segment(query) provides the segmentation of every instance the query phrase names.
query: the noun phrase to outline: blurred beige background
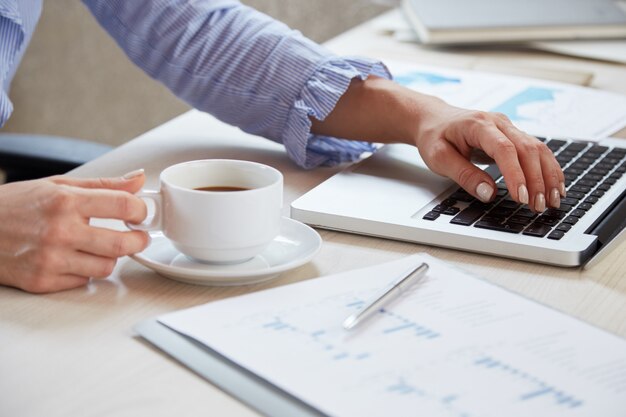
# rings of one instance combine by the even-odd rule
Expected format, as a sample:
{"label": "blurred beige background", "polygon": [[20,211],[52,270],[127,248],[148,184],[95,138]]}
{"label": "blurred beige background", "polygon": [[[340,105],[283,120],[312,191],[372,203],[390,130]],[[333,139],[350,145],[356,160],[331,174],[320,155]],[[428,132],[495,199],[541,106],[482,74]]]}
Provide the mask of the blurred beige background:
{"label": "blurred beige background", "polygon": [[[163,86],[151,79],[131,63],[79,0],[46,0],[40,22],[12,85],[11,95],[15,108],[13,115],[2,131],[48,134],[87,139],[117,146],[187,110],[188,106],[177,99]],[[248,4],[284,22],[318,42],[322,42],[388,9],[366,0],[243,0]]]}

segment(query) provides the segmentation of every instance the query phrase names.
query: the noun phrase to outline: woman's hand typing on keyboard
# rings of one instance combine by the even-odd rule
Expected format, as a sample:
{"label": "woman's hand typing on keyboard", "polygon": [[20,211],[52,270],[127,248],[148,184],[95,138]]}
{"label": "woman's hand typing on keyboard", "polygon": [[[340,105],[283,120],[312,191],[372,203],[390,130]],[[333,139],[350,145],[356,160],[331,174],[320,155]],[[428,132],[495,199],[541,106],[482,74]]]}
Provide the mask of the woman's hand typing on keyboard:
{"label": "woman's hand typing on keyboard", "polygon": [[496,162],[503,176],[512,199],[520,203],[527,204],[533,211],[542,212],[548,207],[558,207],[565,194],[564,175],[551,150],[539,140],[517,129],[505,115],[464,109],[452,106],[437,98],[415,92],[391,81],[371,76],[366,81],[354,80],[328,117],[323,121],[313,120],[313,133],[345,138],[387,143],[406,143],[415,145],[429,168],[436,173],[451,178],[470,194],[484,202],[490,202],[496,195],[496,184],[490,176],[471,162],[473,151],[481,150]]}
{"label": "woman's hand typing on keyboard", "polygon": [[559,207],[561,198],[565,196],[564,175],[553,153],[543,142],[517,129],[505,115],[498,113],[492,113],[468,110],[451,106],[437,99],[431,99],[431,104],[422,114],[422,122],[418,124],[415,142],[424,160],[433,171],[451,178],[467,191],[484,202],[490,201],[495,195],[495,184],[492,178],[470,162],[472,152],[478,148],[494,160],[498,166],[512,198],[538,212],[543,212],[547,206]]}

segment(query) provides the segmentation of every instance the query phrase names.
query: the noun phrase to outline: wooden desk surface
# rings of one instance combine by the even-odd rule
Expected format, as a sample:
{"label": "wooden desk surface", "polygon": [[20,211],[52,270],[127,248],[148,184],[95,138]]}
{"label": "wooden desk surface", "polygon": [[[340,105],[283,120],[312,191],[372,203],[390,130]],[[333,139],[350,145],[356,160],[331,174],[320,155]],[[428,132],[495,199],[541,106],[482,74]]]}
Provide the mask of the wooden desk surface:
{"label": "wooden desk surface", "polygon": [[[265,284],[231,288],[213,288],[181,284],[158,275],[127,258],[120,260],[112,276],[104,281],[95,281],[85,288],[44,296],[31,295],[8,288],[0,288],[0,416],[194,416],[202,414],[226,416],[258,416],[254,412],[135,337],[131,327],[140,321],[167,312],[227,297],[385,261],[422,251],[441,258],[505,287],[626,338],[626,252],[618,249],[593,270],[565,269],[406,243],[320,230],[324,243],[322,250],[312,262]],[[282,146],[243,133],[199,112],[191,111],[76,170],[74,174],[82,177],[119,175],[142,166],[148,173],[148,188],[156,188],[158,172],[167,166],[184,160],[210,158],[234,158],[254,160],[275,166],[285,174],[285,216],[290,202],[338,170],[326,168],[310,171],[301,170],[288,160]],[[421,50],[416,45],[399,45],[375,33],[369,22],[330,42],[329,47],[340,53],[377,55],[381,57],[401,57],[428,63],[461,66],[472,60],[485,59],[507,62],[542,64],[555,68],[576,68],[595,73],[593,86],[626,93],[626,66],[526,52],[478,51],[452,54]],[[121,227],[118,222],[100,221],[104,226]]]}

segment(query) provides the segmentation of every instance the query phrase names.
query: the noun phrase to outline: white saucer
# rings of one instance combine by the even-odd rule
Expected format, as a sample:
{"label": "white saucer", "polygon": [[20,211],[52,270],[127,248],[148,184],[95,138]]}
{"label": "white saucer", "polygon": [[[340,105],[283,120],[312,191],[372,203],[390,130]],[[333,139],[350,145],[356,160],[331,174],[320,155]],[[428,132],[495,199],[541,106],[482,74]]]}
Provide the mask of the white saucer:
{"label": "white saucer", "polygon": [[243,263],[226,265],[203,263],[193,260],[178,252],[166,237],[160,232],[151,233],[152,242],[144,251],[132,256],[134,260],[162,275],[182,282],[203,285],[228,286],[256,283],[267,280],[283,272],[300,266],[311,260],[317,253],[321,247],[322,240],[318,233],[307,225],[283,216],[279,234],[262,253]]}

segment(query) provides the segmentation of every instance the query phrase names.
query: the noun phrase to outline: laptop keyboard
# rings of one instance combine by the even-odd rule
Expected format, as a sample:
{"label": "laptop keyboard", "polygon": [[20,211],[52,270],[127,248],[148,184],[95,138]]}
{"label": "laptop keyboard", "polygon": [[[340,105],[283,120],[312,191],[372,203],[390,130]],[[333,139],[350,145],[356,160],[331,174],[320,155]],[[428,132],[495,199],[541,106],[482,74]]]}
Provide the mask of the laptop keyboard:
{"label": "laptop keyboard", "polygon": [[511,199],[503,179],[496,165],[492,165],[485,170],[495,179],[497,187],[496,197],[492,203],[483,203],[476,199],[461,188],[452,193],[422,218],[433,221],[441,216],[449,216],[451,224],[468,227],[475,227],[548,239],[560,240],[626,172],[626,149],[601,146],[596,144],[553,139],[549,140],[539,138],[554,152],[564,173],[567,196],[561,200],[560,208],[549,208],[542,213],[535,213],[526,206],[518,203]]}

